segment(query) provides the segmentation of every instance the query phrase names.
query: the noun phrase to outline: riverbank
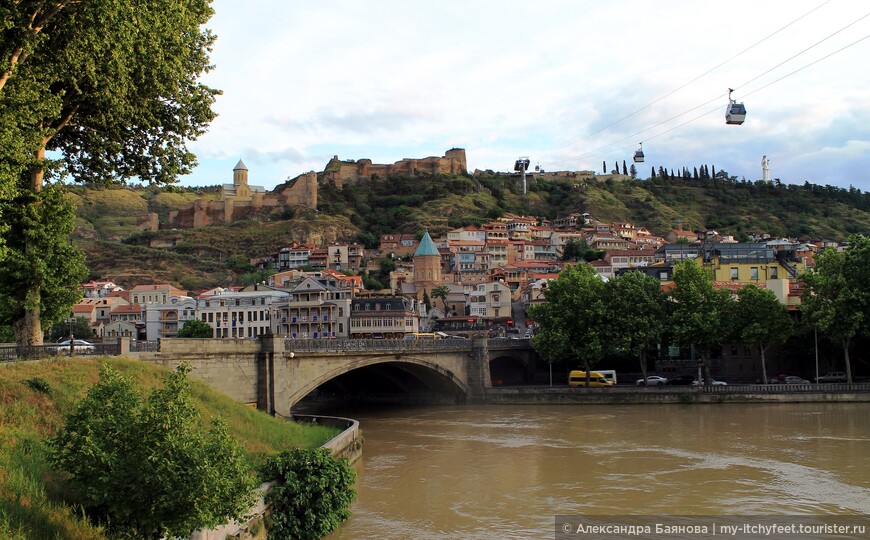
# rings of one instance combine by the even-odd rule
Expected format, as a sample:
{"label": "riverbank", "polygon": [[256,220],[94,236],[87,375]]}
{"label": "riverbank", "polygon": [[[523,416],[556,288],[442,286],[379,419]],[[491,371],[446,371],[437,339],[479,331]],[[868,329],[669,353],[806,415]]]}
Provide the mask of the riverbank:
{"label": "riverbank", "polygon": [[[105,362],[131,379],[142,394],[163,387],[168,371],[152,364],[121,358],[97,357],[4,363],[0,373],[0,537],[13,540],[36,538],[70,538],[101,540],[106,538],[105,531],[91,524],[74,508],[63,503],[64,487],[48,464],[46,438],[55,432],[99,378],[99,367]],[[242,445],[253,471],[271,455],[292,446],[317,447],[336,436],[341,428],[284,421],[260,412],[219,393],[204,383],[192,380],[191,395],[205,422],[218,415],[227,422],[230,432]]]}

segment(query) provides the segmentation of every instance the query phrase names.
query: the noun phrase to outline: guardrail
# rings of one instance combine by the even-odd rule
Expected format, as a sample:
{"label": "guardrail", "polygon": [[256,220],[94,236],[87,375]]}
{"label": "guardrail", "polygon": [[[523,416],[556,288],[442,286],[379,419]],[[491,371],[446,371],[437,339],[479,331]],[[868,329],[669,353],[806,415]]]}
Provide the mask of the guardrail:
{"label": "guardrail", "polygon": [[640,392],[685,393],[689,392],[715,394],[765,394],[788,393],[816,393],[821,392],[826,393],[831,392],[835,393],[852,392],[870,392],[870,383],[862,382],[853,384],[841,383],[776,384],[739,384],[717,385],[692,385],[686,386],[652,385],[648,386],[638,385],[623,385],[605,389],[605,390],[628,393]]}
{"label": "guardrail", "polygon": [[[31,360],[44,358],[70,356],[70,350],[69,346],[63,346],[56,344],[46,344],[35,346],[0,345],[0,361]],[[91,345],[78,345],[74,347],[73,356],[115,356],[120,354],[120,343],[96,343]]]}
{"label": "guardrail", "polygon": [[[471,350],[471,340],[455,338],[433,339],[324,339],[317,340],[309,339],[294,339],[286,338],[285,343],[285,350],[296,352],[306,352],[377,351],[400,351],[443,350],[457,351],[462,350]],[[489,338],[487,345],[489,349],[527,349],[530,345],[530,339],[498,338]]]}
{"label": "guardrail", "polygon": [[156,352],[160,352],[160,341],[158,340],[147,341],[143,340],[131,340],[129,348],[131,353]]}
{"label": "guardrail", "polygon": [[318,353],[341,352],[369,352],[392,351],[408,352],[419,351],[465,351],[471,349],[471,341],[462,339],[442,339],[436,340],[428,339],[335,339],[313,340],[285,339],[285,349],[289,352],[313,352]]}

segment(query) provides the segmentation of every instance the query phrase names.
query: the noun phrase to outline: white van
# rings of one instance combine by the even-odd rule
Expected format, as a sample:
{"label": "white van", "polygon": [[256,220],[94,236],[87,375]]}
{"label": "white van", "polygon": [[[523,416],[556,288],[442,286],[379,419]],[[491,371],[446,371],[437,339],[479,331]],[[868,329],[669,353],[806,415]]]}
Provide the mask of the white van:
{"label": "white van", "polygon": [[596,369],[595,372],[599,373],[604,376],[604,378],[611,382],[613,385],[617,385],[617,375],[615,370],[604,370]]}

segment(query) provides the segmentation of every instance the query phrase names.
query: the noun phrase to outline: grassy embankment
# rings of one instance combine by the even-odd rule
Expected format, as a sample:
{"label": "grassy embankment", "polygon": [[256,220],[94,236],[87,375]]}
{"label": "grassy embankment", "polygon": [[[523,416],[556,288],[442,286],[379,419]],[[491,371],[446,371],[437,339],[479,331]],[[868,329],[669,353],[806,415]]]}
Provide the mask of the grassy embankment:
{"label": "grassy embankment", "polygon": [[[63,503],[64,483],[48,466],[46,455],[46,439],[62,426],[64,415],[71,413],[90,387],[98,381],[98,367],[105,361],[134,380],[145,396],[153,388],[162,387],[167,373],[165,369],[142,362],[115,358],[77,359],[71,360],[34,361],[0,365],[0,538],[16,540],[34,539],[106,539],[103,531],[90,525],[80,512]],[[267,455],[292,446],[318,447],[338,432],[332,428],[291,423],[261,413],[212,390],[200,381],[191,380],[192,393],[205,426],[212,417],[220,416],[229,424],[231,432],[245,447],[253,471],[264,461]],[[39,392],[25,382],[43,378],[50,388],[48,393]]]}

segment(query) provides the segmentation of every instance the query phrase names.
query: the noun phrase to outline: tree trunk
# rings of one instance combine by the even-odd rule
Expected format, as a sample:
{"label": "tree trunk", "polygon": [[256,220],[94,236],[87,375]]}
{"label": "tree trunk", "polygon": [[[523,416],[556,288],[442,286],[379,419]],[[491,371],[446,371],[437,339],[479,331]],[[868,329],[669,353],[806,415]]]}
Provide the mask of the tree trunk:
{"label": "tree trunk", "polygon": [[30,184],[29,188],[34,192],[41,192],[43,185],[44,173],[45,147],[43,143],[36,153],[37,163],[31,171],[30,174]]}
{"label": "tree trunk", "polygon": [[20,317],[13,320],[12,326],[15,339],[16,345],[25,347],[40,346],[43,344],[43,336],[40,318],[40,289],[37,287],[27,292],[27,304],[36,306],[30,309],[25,309],[20,315]]}
{"label": "tree trunk", "polygon": [[845,368],[847,379],[847,384],[852,384],[852,374],[850,361],[849,350],[850,339],[846,337],[843,341],[844,354],[845,364]]}
{"label": "tree trunk", "polygon": [[705,354],[701,356],[702,360],[703,372],[703,381],[698,381],[703,383],[705,386],[711,384],[712,378],[710,374],[710,363],[708,359]]}
{"label": "tree trunk", "polygon": [[[31,284],[31,288],[27,290],[23,309],[13,321],[13,332],[18,346],[38,346],[43,344],[43,335],[40,318],[41,314],[41,286],[37,284]],[[41,191],[43,184],[44,173],[45,145],[39,148],[36,155],[38,162],[30,172],[30,189],[35,192]],[[33,248],[28,244],[25,248],[25,253]]]}
{"label": "tree trunk", "polygon": [[762,380],[764,384],[768,384],[768,378],[767,374],[766,367],[765,355],[766,347],[762,346],[760,347],[761,357],[761,361],[762,373],[763,377]]}
{"label": "tree trunk", "polygon": [[641,351],[639,359],[640,363],[640,367],[642,372],[642,377],[646,382],[648,368],[647,364],[646,353],[645,351]]}

